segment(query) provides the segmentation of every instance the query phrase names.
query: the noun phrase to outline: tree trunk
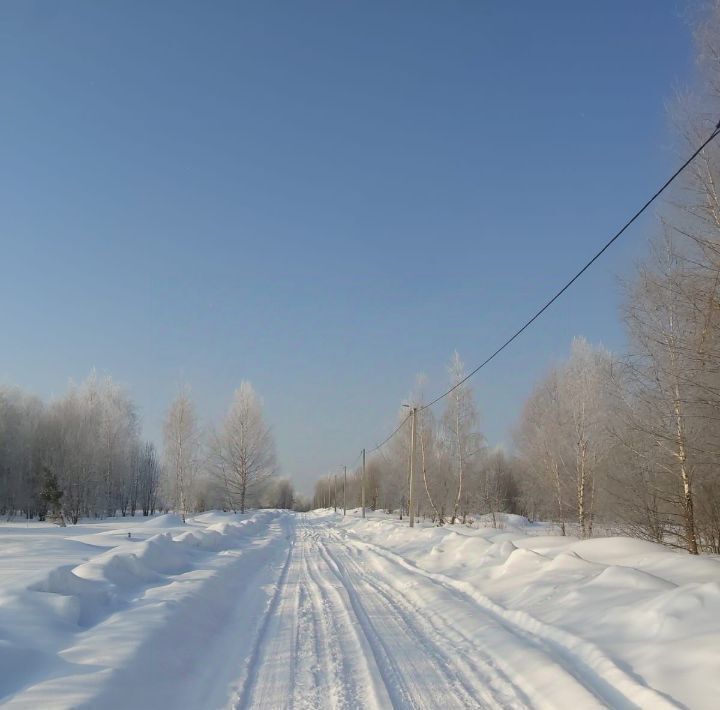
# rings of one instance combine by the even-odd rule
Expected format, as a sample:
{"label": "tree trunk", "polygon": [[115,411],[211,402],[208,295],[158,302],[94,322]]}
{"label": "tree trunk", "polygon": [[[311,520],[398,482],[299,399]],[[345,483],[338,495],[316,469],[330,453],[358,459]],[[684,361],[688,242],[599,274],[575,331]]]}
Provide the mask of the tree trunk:
{"label": "tree trunk", "polygon": [[674,408],[676,423],[676,443],[677,447],[676,454],[679,464],[679,468],[683,489],[682,506],[686,545],[689,553],[695,555],[699,554],[697,542],[691,477],[686,464],[687,460],[687,449],[679,387],[676,379],[674,386]]}
{"label": "tree trunk", "polygon": [[427,477],[426,462],[424,442],[424,437],[421,430],[420,437],[421,457],[423,477],[425,488],[429,501],[434,512],[434,516],[438,517],[438,525],[440,526],[444,524],[430,493],[428,483]]}
{"label": "tree trunk", "polygon": [[587,537],[586,520],[585,495],[586,475],[586,442],[582,440],[577,442],[578,451],[577,458],[577,499],[578,521],[580,527],[582,539]]}
{"label": "tree trunk", "polygon": [[558,511],[560,520],[562,537],[566,535],[566,531],[564,513],[562,499],[561,483],[558,462],[553,461],[551,465],[554,473],[556,488],[556,494],[558,506]]}
{"label": "tree trunk", "polygon": [[463,463],[460,432],[459,409],[459,399],[456,395],[456,442],[458,450],[458,489],[451,520],[451,524],[454,525],[456,520],[463,487]]}

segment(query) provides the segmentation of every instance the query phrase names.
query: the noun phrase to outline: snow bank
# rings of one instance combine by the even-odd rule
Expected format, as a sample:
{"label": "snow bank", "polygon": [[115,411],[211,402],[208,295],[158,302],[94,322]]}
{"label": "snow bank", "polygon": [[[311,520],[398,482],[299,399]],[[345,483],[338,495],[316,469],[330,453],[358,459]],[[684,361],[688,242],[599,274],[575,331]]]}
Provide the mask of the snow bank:
{"label": "snow bank", "polygon": [[[286,649],[294,647],[298,613],[306,627],[335,640],[341,616],[349,639],[361,625],[378,643],[385,629],[368,627],[368,609],[389,628],[414,628],[418,638],[445,638],[425,655],[441,666],[444,658],[462,665],[470,652],[481,656],[486,648],[498,671],[532,706],[590,707],[595,700],[613,707],[662,707],[714,708],[720,693],[720,558],[696,558],[646,542],[619,537],[585,540],[549,534],[549,527],[505,516],[499,530],[485,525],[432,527],[421,522],[415,529],[381,514],[340,516],[327,511],[310,513],[310,523],[287,512],[264,511],[243,515],[214,511],[181,522],[174,516],[106,521],[65,529],[42,526],[0,526],[0,702],[9,707],[219,707],[228,704],[230,687],[257,672],[257,659],[278,655],[277,672],[293,667]],[[407,664],[400,676],[417,672],[404,650],[392,663]],[[326,604],[335,604],[337,614],[329,617]],[[286,614],[284,626],[277,621],[281,611]],[[314,608],[321,616],[304,618]],[[286,632],[273,637],[270,628]]]}
{"label": "snow bank", "polygon": [[177,514],[167,513],[169,514],[163,514],[149,519],[145,522],[143,524],[145,528],[173,528],[182,527],[184,523],[181,516]]}
{"label": "snow bank", "polygon": [[230,522],[242,520],[250,515],[249,513],[241,514],[227,511],[213,510],[198,515],[192,518],[193,522],[197,522],[205,525],[210,524],[224,522]]}
{"label": "snow bank", "polygon": [[[191,591],[196,595],[216,576],[215,572],[231,559],[223,556],[262,536],[278,513],[263,511],[241,519],[227,520],[202,527],[197,523],[189,530],[176,515],[164,515],[135,525],[129,539],[125,529],[96,529],[95,536],[84,534],[80,544],[71,538],[61,539],[64,531],[58,528],[48,554],[27,555],[32,545],[44,531],[23,530],[17,541],[3,530],[0,540],[4,552],[0,561],[0,702],[41,678],[67,675],[73,664],[68,665],[66,649],[78,638],[100,624],[122,618],[118,613],[146,606],[153,597],[155,591],[187,579],[174,604]],[[146,621],[123,636],[126,645],[131,637],[134,646],[144,643],[152,624]],[[58,565],[53,554],[60,547],[75,563]],[[4,569],[13,569],[27,565],[27,575],[3,575]],[[101,536],[102,543],[96,547],[86,541]],[[33,707],[45,707],[44,701],[37,701]],[[95,644],[93,652],[95,659],[100,652]],[[86,675],[92,664],[82,671]],[[151,534],[143,539],[144,530]]]}
{"label": "snow bank", "polygon": [[[351,538],[474,599],[484,609],[556,647],[618,688],[624,687],[640,707],[658,707],[668,700],[693,708],[714,708],[720,693],[720,559],[716,556],[693,557],[649,542],[620,537],[580,540],[571,537],[527,535],[532,526],[508,516],[502,529],[457,526],[438,528],[422,523],[412,531],[406,523],[375,512],[369,519],[337,516],[337,523]],[[635,677],[642,678],[652,692],[633,687]]]}

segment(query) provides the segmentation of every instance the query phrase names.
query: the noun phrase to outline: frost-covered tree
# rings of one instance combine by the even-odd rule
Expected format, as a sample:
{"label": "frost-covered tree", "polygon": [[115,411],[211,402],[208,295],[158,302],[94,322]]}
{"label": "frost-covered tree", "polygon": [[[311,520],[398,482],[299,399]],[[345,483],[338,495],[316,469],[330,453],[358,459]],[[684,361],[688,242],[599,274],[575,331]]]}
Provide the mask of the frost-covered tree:
{"label": "frost-covered tree", "polygon": [[281,479],[276,482],[273,493],[273,507],[283,509],[291,510],[295,507],[296,497],[292,483],[287,479]]}
{"label": "frost-covered tree", "polygon": [[416,435],[423,485],[432,520],[439,525],[444,525],[449,488],[449,473],[443,469],[435,419],[429,409],[425,409],[417,414],[416,429]]}
{"label": "frost-covered tree", "polygon": [[498,527],[498,514],[504,512],[515,512],[516,506],[517,490],[513,473],[513,461],[500,446],[485,454],[482,462],[480,480],[480,488],[478,493],[479,505],[477,512],[490,515],[493,528]]}
{"label": "frost-covered tree", "polygon": [[143,516],[153,515],[157,506],[161,476],[161,467],[154,444],[147,441],[137,452],[137,506],[142,509]]}
{"label": "frost-covered tree", "polygon": [[566,534],[571,488],[568,479],[568,465],[571,459],[571,452],[567,447],[567,438],[562,433],[567,425],[567,417],[560,394],[559,373],[554,369],[536,386],[524,406],[516,436],[516,446],[526,465],[527,473],[532,475],[532,480],[526,479],[523,483],[527,496],[531,496],[530,505],[541,517],[558,521],[562,535]]}
{"label": "frost-covered tree", "polygon": [[238,507],[244,513],[252,496],[262,492],[262,487],[276,472],[275,444],[271,429],[265,422],[261,402],[250,383],[244,380],[235,392],[232,403],[220,428],[213,438],[212,449],[212,459],[213,467],[233,505]]}
{"label": "frost-covered tree", "polygon": [[[485,442],[477,428],[478,422],[478,414],[472,390],[469,384],[463,381],[466,375],[464,364],[456,351],[452,357],[448,368],[451,386],[455,388],[447,397],[442,419],[443,439],[455,483],[450,520],[451,524],[455,524],[463,499],[463,495],[468,493],[466,478],[477,469],[477,461]],[[463,512],[463,518],[467,511],[470,496],[466,496]]]}
{"label": "frost-covered tree", "polygon": [[611,434],[613,408],[610,387],[612,357],[605,349],[591,346],[584,338],[574,338],[568,360],[554,368],[537,386],[524,406],[516,437],[516,445],[525,465],[525,470],[535,476],[535,481],[524,480],[525,497],[532,497],[532,507],[557,521],[563,535],[571,514],[575,515],[580,536],[591,536],[600,487],[604,482],[612,451],[617,444]]}
{"label": "frost-covered tree", "polygon": [[100,451],[104,498],[106,515],[113,516],[118,509],[125,515],[129,501],[133,475],[132,456],[138,441],[138,424],[134,406],[126,391],[109,377],[100,379],[93,373],[84,384],[84,392],[90,406],[95,410],[102,444]]}
{"label": "frost-covered tree", "polygon": [[200,443],[200,431],[194,405],[187,389],[183,389],[169,407],[164,421],[165,466],[170,485],[171,494],[175,509],[181,514],[184,523],[189,508],[192,486],[197,472]]}
{"label": "frost-covered tree", "polygon": [[571,450],[573,455],[572,464],[575,493],[575,508],[581,537],[592,536],[592,531],[598,488],[603,476],[603,465],[608,459],[614,444],[610,434],[612,407],[608,396],[612,357],[604,348],[593,347],[582,337],[573,340],[569,359],[559,371],[559,395],[568,428],[566,434],[570,440],[567,448]]}
{"label": "frost-covered tree", "polygon": [[38,512],[43,506],[38,496],[42,475],[42,469],[38,458],[42,421],[44,414],[42,403],[36,398],[25,394],[16,388],[0,387],[0,514],[11,516],[17,511],[25,511],[28,515]]}

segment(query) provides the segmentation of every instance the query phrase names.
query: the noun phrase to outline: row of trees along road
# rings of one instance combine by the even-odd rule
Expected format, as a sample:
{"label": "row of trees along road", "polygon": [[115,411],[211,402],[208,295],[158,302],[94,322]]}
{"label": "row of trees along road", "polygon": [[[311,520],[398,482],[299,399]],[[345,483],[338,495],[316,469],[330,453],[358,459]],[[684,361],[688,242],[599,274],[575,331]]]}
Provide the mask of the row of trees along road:
{"label": "row of trees along road", "polygon": [[183,516],[213,507],[243,511],[249,506],[267,505],[292,508],[299,502],[290,482],[276,479],[275,444],[270,427],[265,423],[261,402],[249,382],[241,383],[220,426],[211,430],[201,426],[190,392],[183,390],[169,406],[164,420],[163,455],[159,455],[153,443],[142,439],[137,409],[126,391],[109,377],[99,377],[93,372],[82,384],[70,386],[67,394],[46,404],[16,388],[0,387],[0,514],[8,518],[19,515],[76,523],[83,517],[151,515],[157,511],[175,510]]}
{"label": "row of trees along road", "polygon": [[[465,383],[447,397],[438,422],[429,409],[418,413],[415,480],[418,511],[439,523],[465,521],[471,513],[513,512],[557,522],[559,531],[591,536],[598,529],[617,531],[697,552],[720,553],[720,220],[720,149],[714,140],[682,175],[661,214],[649,254],[625,288],[623,315],[628,337],[628,351],[617,356],[578,337],[572,342],[568,359],[552,368],[536,386],[522,409],[510,453],[486,448],[478,426],[478,413],[470,387]],[[675,101],[673,119],[680,137],[678,154],[687,155],[711,133],[720,116],[720,1],[710,3],[696,33],[697,59],[695,84]],[[406,425],[386,446],[369,459],[365,474],[368,506],[407,514],[409,429]],[[314,503],[321,506],[333,501],[332,479],[317,482]],[[360,473],[352,472],[349,490],[351,505],[359,505]],[[450,364],[450,383],[459,382],[463,371],[458,356]],[[410,400],[421,407],[423,399],[416,393]]]}

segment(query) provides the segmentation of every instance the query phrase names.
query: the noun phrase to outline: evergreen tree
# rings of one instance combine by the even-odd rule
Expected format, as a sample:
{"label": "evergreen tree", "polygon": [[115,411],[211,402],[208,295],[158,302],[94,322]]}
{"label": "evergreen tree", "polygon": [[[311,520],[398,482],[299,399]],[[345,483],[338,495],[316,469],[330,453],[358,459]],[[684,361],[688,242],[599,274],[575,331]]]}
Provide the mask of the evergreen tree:
{"label": "evergreen tree", "polygon": [[42,485],[40,493],[40,498],[47,507],[49,513],[49,517],[52,522],[56,522],[62,526],[65,526],[61,508],[61,501],[63,496],[63,492],[58,485],[57,477],[53,471],[47,466],[43,466],[43,470]]}

